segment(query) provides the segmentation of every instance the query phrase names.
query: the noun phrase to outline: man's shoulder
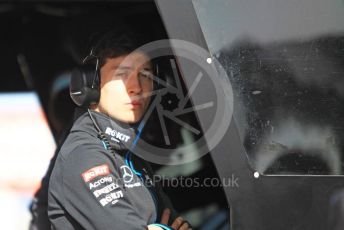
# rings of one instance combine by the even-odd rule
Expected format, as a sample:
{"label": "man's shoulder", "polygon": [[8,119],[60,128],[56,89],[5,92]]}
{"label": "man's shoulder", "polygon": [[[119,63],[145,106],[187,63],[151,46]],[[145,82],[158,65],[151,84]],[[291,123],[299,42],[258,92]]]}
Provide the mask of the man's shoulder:
{"label": "man's shoulder", "polygon": [[98,152],[104,150],[104,148],[99,138],[93,136],[86,132],[82,131],[75,131],[70,133],[62,145],[61,148],[59,152],[60,157],[64,159],[69,158],[71,154],[78,154],[83,153],[84,157],[87,153],[92,152]]}
{"label": "man's shoulder", "polygon": [[84,172],[94,167],[99,166],[106,164],[108,168],[112,163],[112,157],[104,147],[99,139],[91,136],[87,134],[81,134],[78,132],[70,133],[66,140],[63,144],[58,154],[54,167],[55,172],[58,176],[65,175],[62,177],[67,178],[71,177],[74,175],[79,175]]}

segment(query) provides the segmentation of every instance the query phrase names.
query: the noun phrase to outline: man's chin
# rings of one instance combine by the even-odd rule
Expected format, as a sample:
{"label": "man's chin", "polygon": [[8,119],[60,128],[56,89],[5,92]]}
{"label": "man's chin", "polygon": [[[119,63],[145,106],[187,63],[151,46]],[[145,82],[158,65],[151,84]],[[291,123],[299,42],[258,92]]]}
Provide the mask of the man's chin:
{"label": "man's chin", "polygon": [[127,116],[124,122],[128,123],[129,124],[134,124],[140,121],[142,117],[142,115],[131,114],[131,116]]}

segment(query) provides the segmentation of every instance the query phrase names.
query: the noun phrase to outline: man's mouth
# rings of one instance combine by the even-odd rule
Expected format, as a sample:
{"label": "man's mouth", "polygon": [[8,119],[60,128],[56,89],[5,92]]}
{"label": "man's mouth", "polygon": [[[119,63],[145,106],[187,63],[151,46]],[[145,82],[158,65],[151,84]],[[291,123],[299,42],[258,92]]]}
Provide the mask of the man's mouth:
{"label": "man's mouth", "polygon": [[132,101],[127,104],[129,104],[135,106],[141,106],[142,105],[141,101],[135,100]]}

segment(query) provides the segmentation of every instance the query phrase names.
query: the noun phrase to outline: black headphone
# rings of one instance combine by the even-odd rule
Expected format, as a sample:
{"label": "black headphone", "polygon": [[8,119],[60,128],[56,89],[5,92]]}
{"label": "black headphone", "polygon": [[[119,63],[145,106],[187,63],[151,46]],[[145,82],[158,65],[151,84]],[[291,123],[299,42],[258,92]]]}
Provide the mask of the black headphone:
{"label": "black headphone", "polygon": [[75,104],[81,107],[87,107],[93,104],[98,104],[100,97],[100,82],[99,57],[93,54],[93,47],[90,52],[84,59],[81,66],[79,66],[72,71],[70,85],[70,95]]}

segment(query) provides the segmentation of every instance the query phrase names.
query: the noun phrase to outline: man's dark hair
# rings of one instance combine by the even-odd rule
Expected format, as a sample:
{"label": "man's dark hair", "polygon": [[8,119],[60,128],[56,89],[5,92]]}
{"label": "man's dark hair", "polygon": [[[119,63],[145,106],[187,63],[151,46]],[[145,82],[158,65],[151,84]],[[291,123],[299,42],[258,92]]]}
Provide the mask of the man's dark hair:
{"label": "man's dark hair", "polygon": [[99,58],[100,68],[105,64],[107,58],[113,58],[128,54],[130,53],[139,47],[144,44],[143,36],[142,36],[135,32],[124,26],[116,27],[107,28],[103,30],[98,32],[92,36],[91,36],[89,48],[88,55],[91,53]]}

